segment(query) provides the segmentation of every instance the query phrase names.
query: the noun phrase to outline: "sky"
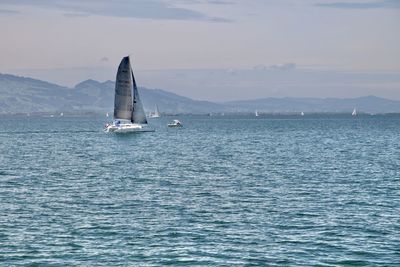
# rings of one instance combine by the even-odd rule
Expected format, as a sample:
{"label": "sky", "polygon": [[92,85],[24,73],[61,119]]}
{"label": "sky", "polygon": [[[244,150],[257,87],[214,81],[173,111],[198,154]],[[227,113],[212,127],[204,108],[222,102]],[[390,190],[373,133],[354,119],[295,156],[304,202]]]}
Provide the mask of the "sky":
{"label": "sky", "polygon": [[115,80],[116,69],[123,56],[130,55],[137,83],[148,88],[159,88],[196,99],[218,101],[274,97],[339,97],[343,98],[371,95],[400,100],[400,0],[191,0],[11,0],[0,0],[0,72],[38,78],[70,87],[89,78],[101,81]]}

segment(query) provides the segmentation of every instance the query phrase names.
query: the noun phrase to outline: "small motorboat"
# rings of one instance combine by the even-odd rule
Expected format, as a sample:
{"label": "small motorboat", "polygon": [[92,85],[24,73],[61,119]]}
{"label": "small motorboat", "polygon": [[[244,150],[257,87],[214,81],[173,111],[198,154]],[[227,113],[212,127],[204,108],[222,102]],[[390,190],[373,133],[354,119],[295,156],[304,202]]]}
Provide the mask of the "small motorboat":
{"label": "small motorboat", "polygon": [[178,120],[173,120],[173,122],[168,124],[168,127],[183,127],[182,123]]}

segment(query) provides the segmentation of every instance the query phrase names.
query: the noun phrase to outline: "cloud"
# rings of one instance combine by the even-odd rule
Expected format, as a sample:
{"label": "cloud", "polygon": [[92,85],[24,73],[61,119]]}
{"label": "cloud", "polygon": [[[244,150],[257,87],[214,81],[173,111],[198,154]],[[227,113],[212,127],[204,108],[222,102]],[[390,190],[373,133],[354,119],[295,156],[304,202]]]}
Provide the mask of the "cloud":
{"label": "cloud", "polygon": [[20,12],[12,10],[2,9],[0,9],[0,15],[10,15],[19,14]]}
{"label": "cloud", "polygon": [[86,13],[65,13],[64,15],[65,17],[74,18],[83,17],[87,17],[90,15]]}
{"label": "cloud", "polygon": [[347,9],[367,9],[388,8],[400,8],[400,1],[396,0],[381,0],[379,1],[357,2],[340,2],[322,3],[316,4],[317,6],[330,8]]}
{"label": "cloud", "polygon": [[221,0],[208,0],[207,3],[211,4],[226,5],[230,5],[235,4],[234,2]]}
{"label": "cloud", "polygon": [[191,20],[215,22],[230,22],[227,19],[207,16],[206,14],[193,10],[175,6],[160,0],[116,0],[112,1],[106,0],[39,0],[35,1],[27,0],[2,0],[2,4],[32,6],[36,7],[62,10],[68,12],[68,13],[64,15],[72,17],[75,16],[93,15],[119,17],[166,20]]}
{"label": "cloud", "polygon": [[193,0],[189,1],[185,0],[173,0],[171,1],[178,3],[176,4],[191,5],[207,4],[224,5],[233,5],[237,3],[233,1],[223,0]]}

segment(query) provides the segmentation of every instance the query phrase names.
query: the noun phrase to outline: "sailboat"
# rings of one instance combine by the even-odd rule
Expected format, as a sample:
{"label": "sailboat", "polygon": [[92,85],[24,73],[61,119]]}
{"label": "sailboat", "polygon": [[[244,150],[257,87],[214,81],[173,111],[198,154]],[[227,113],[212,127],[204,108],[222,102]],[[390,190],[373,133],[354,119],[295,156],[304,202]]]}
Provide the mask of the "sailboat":
{"label": "sailboat", "polygon": [[149,117],[152,118],[159,118],[160,116],[159,109],[158,111],[158,107],[159,106],[155,105],[155,109],[154,113],[150,113]]}
{"label": "sailboat", "polygon": [[352,116],[356,116],[357,115],[356,108],[354,108],[352,114]]}
{"label": "sailboat", "polygon": [[147,123],[147,119],[139,95],[132,69],[129,56],[123,58],[118,68],[115,87],[114,110],[114,119],[112,123],[106,125],[104,130],[107,132],[123,133],[130,132],[143,132],[154,131],[154,129],[150,128]]}
{"label": "sailboat", "polygon": [[259,115],[257,110],[255,110],[255,116],[258,117]]}
{"label": "sailboat", "polygon": [[304,116],[305,115],[303,111],[299,114],[302,116]]}

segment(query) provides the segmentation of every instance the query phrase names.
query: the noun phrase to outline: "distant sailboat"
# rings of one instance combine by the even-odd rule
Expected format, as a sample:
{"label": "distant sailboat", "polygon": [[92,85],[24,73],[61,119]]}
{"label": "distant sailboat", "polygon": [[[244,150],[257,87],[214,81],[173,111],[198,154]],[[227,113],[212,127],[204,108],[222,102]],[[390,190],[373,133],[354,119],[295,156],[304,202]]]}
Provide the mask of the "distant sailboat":
{"label": "distant sailboat", "polygon": [[301,112],[301,116],[304,116],[304,112]]}
{"label": "distant sailboat", "polygon": [[257,109],[255,112],[255,116],[258,117],[259,115]]}
{"label": "distant sailboat", "polygon": [[107,124],[105,128],[105,132],[114,132],[118,133],[133,132],[141,132],[154,131],[154,129],[148,127],[146,115],[145,115],[142,103],[140,99],[138,91],[131,66],[130,60],[129,56],[123,58],[119,66],[116,78],[114,106],[114,120],[112,124]]}
{"label": "distant sailboat", "polygon": [[63,112],[61,112],[60,115],[60,117],[64,116]]}
{"label": "distant sailboat", "polygon": [[352,116],[356,116],[357,114],[356,108],[354,108],[352,114]]}
{"label": "distant sailboat", "polygon": [[106,116],[107,117],[109,117],[109,113],[107,111]]}
{"label": "distant sailboat", "polygon": [[159,109],[158,111],[158,107],[159,106],[155,105],[155,109],[154,113],[150,113],[149,117],[152,118],[159,118],[160,116]]}

